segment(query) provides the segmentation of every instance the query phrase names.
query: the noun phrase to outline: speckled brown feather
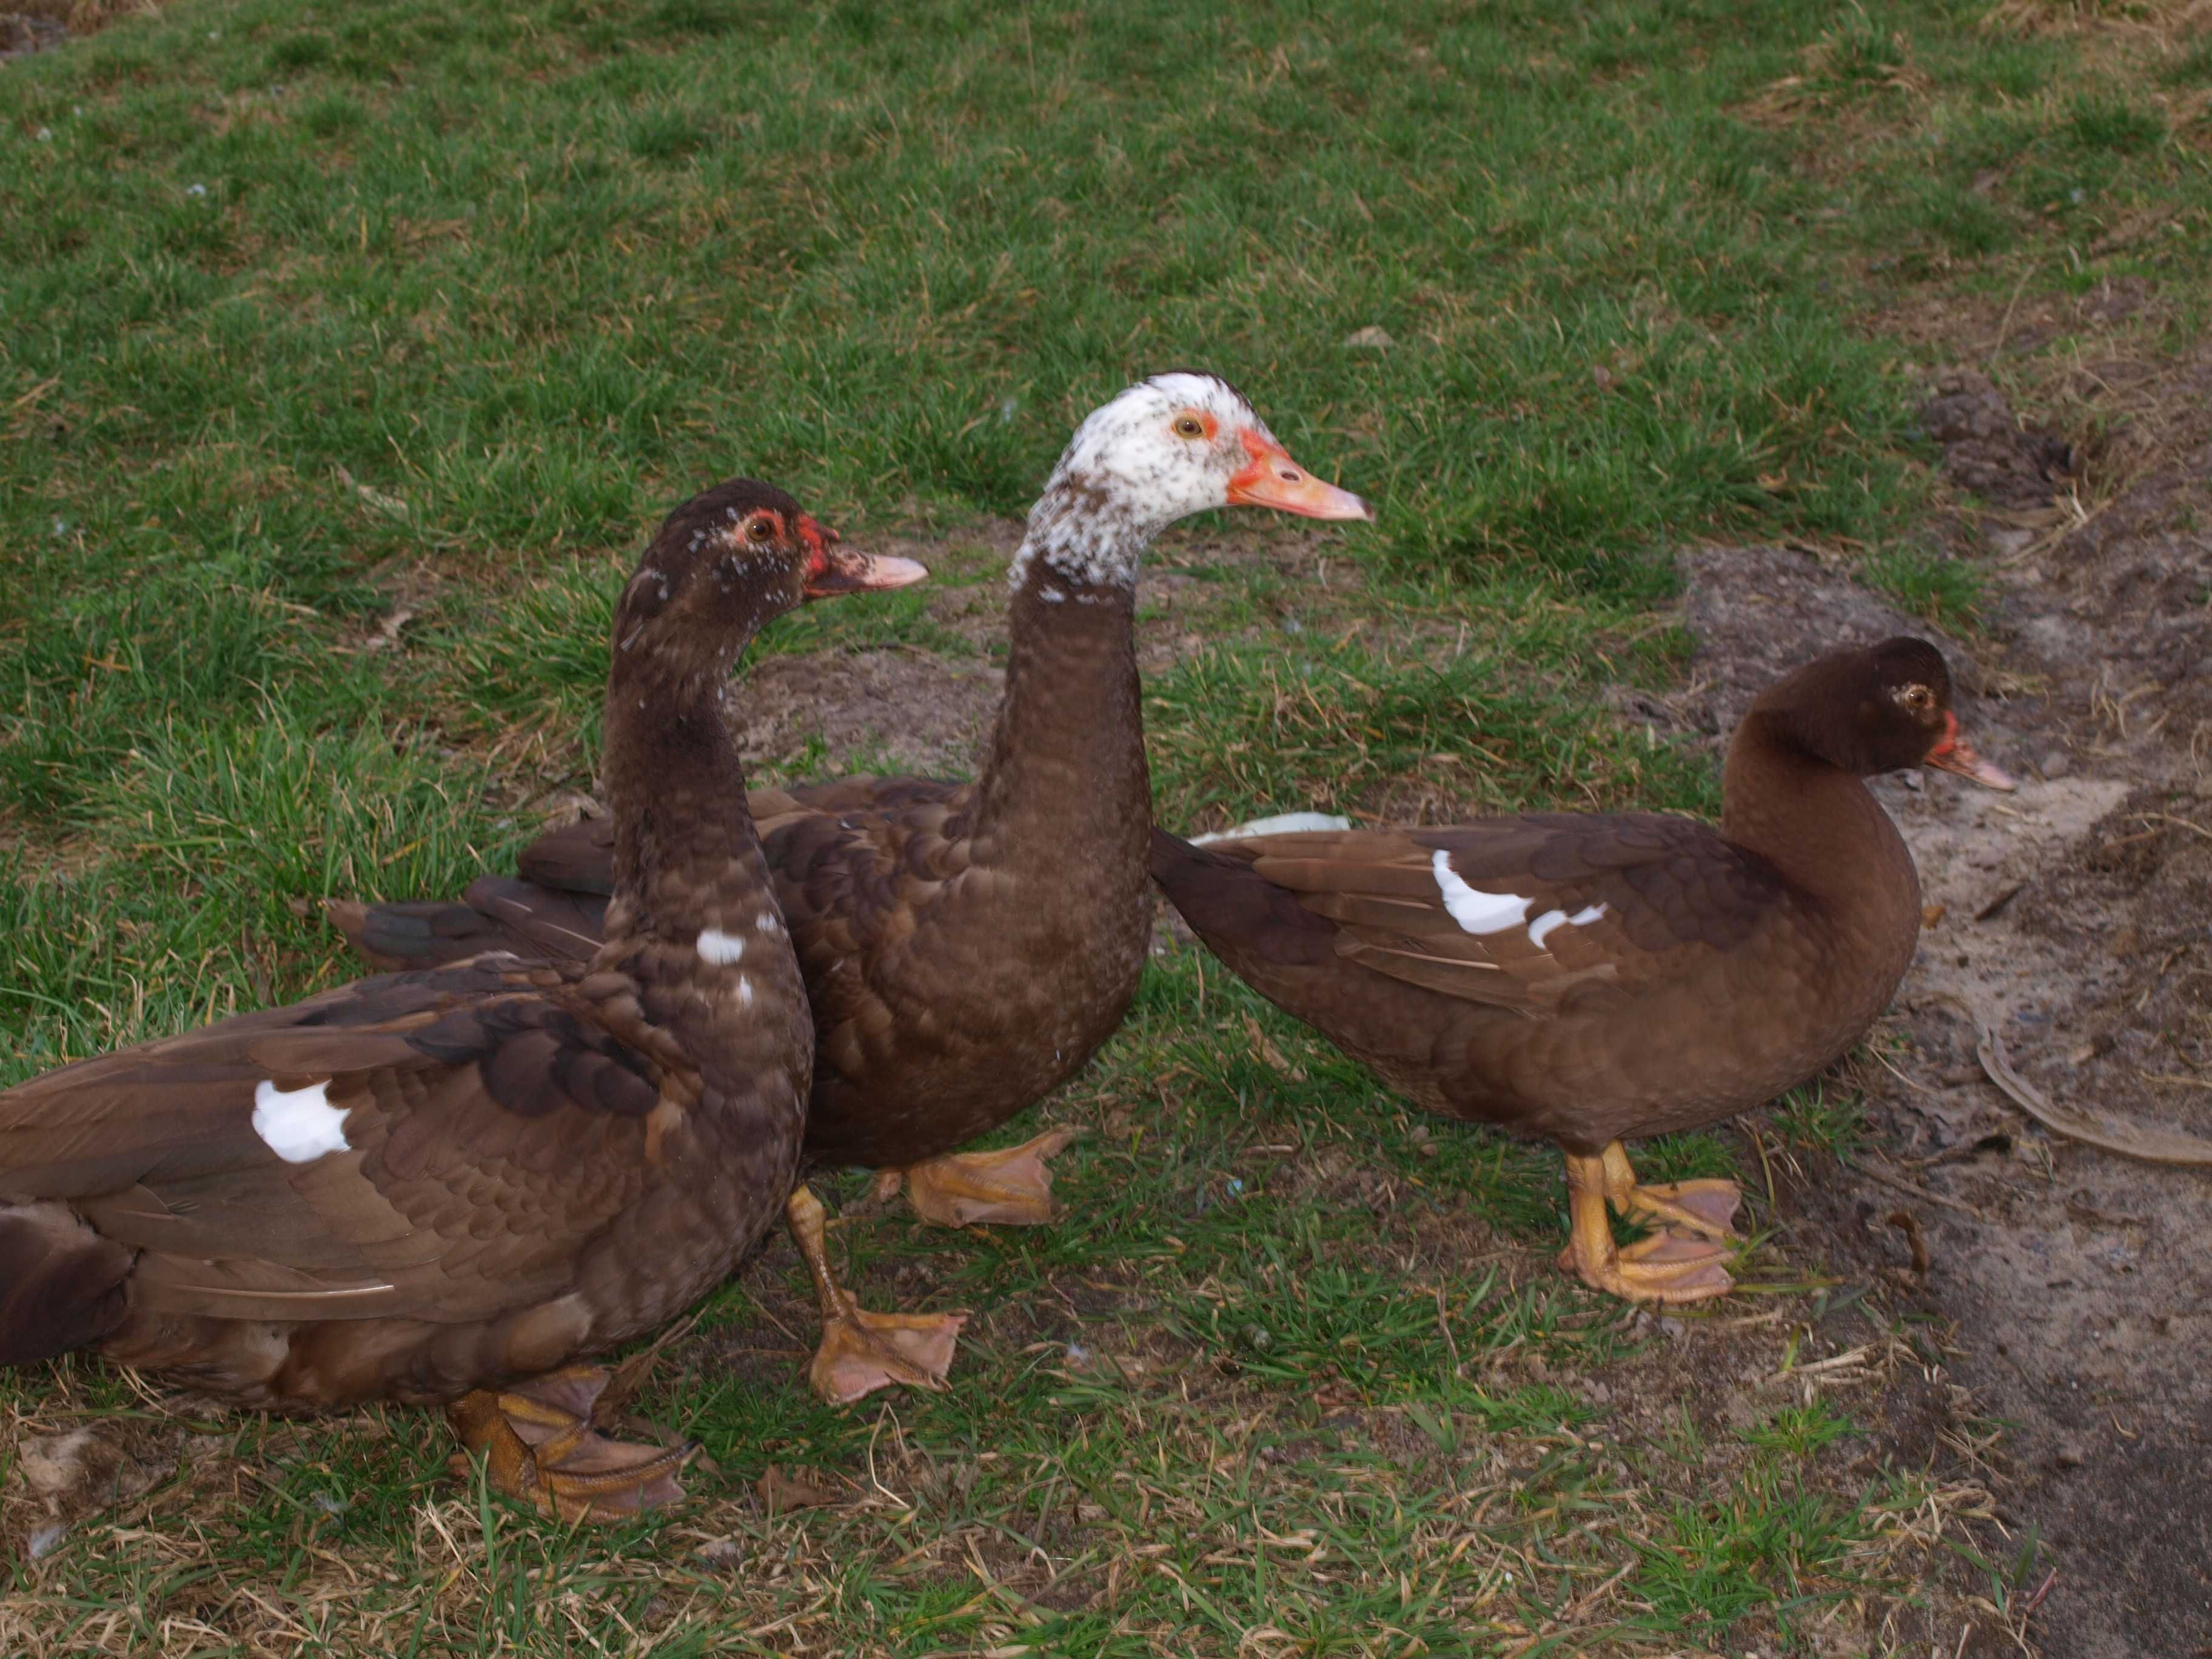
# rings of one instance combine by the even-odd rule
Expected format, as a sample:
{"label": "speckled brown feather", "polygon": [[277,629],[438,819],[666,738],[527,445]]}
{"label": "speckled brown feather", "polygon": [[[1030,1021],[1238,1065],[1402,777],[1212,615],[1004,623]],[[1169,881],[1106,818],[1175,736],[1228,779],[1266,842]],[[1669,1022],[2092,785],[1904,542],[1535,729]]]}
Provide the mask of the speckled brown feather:
{"label": "speckled brown feather", "polygon": [[[1879,1013],[1909,963],[1919,927],[1917,880],[1901,840],[1853,771],[1807,756],[1793,735],[1846,699],[1818,675],[1776,688],[1731,746],[1723,829],[1666,816],[1540,814],[1447,829],[1303,833],[1231,841],[1200,849],[1155,830],[1151,849],[1153,876],[1202,940],[1248,982],[1432,1109],[1554,1139],[1576,1153],[1595,1153],[1612,1139],[1696,1127],[1762,1102],[1837,1058]],[[1917,763],[1932,735],[1906,732],[1895,755],[1852,756],[1873,766]],[[1466,893],[1479,932],[1454,915],[1437,856]]]}
{"label": "speckled brown feather", "polygon": [[[720,527],[758,498],[798,511],[781,493],[748,483],[708,493],[670,516],[620,606],[608,706],[609,794],[616,801],[615,898],[605,914],[606,941],[586,960],[547,964],[497,956],[378,979],[70,1066],[0,1094],[0,1358],[13,1361],[94,1339],[109,1355],[254,1404],[315,1407],[377,1396],[429,1402],[558,1364],[649,1329],[712,1286],[779,1213],[795,1170],[811,1046],[802,985],[773,908],[765,862],[748,817],[730,808],[744,782],[717,707],[736,652],[758,622],[797,601],[802,546],[738,545]],[[262,1084],[289,1094],[319,1086],[345,1144],[284,1157],[254,1121]],[[708,962],[696,944],[707,927],[744,940],[742,959]]]}

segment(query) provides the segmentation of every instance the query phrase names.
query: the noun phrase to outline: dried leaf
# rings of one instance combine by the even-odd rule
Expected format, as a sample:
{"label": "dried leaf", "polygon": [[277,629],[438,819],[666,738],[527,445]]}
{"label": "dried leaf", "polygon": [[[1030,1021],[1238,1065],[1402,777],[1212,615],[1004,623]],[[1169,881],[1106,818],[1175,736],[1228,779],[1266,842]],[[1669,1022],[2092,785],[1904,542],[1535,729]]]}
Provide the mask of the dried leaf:
{"label": "dried leaf", "polygon": [[778,1464],[769,1464],[756,1484],[755,1492],[764,1513],[771,1516],[804,1509],[839,1505],[848,1500],[844,1489],[817,1484],[802,1474],[786,1474]]}

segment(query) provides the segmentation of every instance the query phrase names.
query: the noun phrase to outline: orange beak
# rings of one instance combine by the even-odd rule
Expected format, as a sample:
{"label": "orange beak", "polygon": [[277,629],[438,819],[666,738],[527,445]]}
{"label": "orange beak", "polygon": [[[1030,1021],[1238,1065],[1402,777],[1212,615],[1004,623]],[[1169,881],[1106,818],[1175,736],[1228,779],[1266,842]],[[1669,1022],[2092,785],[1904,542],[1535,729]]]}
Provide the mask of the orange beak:
{"label": "orange beak", "polygon": [[1316,477],[1298,466],[1278,442],[1248,428],[1239,434],[1251,463],[1231,480],[1226,498],[1231,505],[1267,507],[1314,519],[1331,520],[1371,520],[1373,514],[1368,504],[1359,496]]}
{"label": "orange beak", "polygon": [[1929,751],[1925,763],[1929,767],[1953,772],[1984,787],[2011,793],[2017,787],[2014,779],[1993,764],[1983,759],[1960,738],[1956,714],[1947,711],[1945,738]]}
{"label": "orange beak", "polygon": [[798,532],[810,550],[809,568],[801,590],[809,601],[854,592],[897,589],[917,583],[929,575],[927,568],[914,561],[889,556],[870,556],[842,548],[838,533],[804,514],[798,521]]}

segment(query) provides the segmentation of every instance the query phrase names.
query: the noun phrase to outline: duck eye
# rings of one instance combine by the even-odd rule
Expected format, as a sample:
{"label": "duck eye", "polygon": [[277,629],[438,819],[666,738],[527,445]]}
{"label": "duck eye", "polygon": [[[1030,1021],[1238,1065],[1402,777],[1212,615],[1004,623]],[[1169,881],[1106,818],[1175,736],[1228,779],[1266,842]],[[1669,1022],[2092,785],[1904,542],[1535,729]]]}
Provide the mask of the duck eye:
{"label": "duck eye", "polygon": [[746,533],[750,540],[757,544],[768,542],[776,535],[777,526],[772,515],[760,514],[747,522]]}
{"label": "duck eye", "polygon": [[1203,422],[1196,415],[1186,414],[1176,419],[1173,428],[1177,434],[1188,439],[1195,439],[1203,436],[1205,429]]}

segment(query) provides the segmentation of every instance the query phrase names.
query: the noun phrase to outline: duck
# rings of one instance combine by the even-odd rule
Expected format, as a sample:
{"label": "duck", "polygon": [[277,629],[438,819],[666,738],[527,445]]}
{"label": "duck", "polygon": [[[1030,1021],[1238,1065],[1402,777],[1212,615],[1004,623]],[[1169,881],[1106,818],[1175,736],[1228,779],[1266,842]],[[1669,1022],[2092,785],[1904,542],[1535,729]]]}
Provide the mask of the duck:
{"label": "duck", "polygon": [[[814,1011],[818,1060],[805,1130],[809,1167],[872,1167],[878,1203],[904,1191],[923,1220],[941,1225],[1043,1224],[1057,1218],[1048,1161],[1074,1139],[1064,1126],[1006,1149],[962,1152],[1070,1079],[1121,1023],[1146,961],[1152,919],[1146,851],[1152,817],[1133,630],[1140,559],[1156,536],[1177,520],[1214,507],[1266,507],[1323,521],[1370,519],[1366,502],[1297,465],[1241,392],[1212,373],[1171,370],[1132,385],[1083,420],[1047,481],[1008,569],[1008,653],[1003,696],[981,770],[971,781],[872,775],[753,793],[750,800]],[[490,946],[565,960],[596,948],[612,851],[606,819],[586,819],[544,835],[521,854],[519,878],[485,876],[458,903],[332,906],[332,921],[368,960],[387,967],[455,958]],[[879,1314],[861,1308],[829,1268],[819,1201],[802,1185],[787,1217],[821,1302],[823,1334],[806,1372],[817,1396],[841,1404],[889,1384],[943,1387],[963,1315]]]}
{"label": "duck", "polygon": [[[1904,842],[1863,779],[1926,765],[2002,791],[2015,786],[1961,737],[1947,662],[1932,644],[1902,636],[1820,656],[1763,690],[1735,731],[1725,758],[1722,823],[1655,813],[1534,813],[1437,828],[1364,828],[1232,836],[1200,848],[1156,827],[1149,855],[1153,880],[1201,943],[1252,988],[1431,1110],[1556,1143],[1565,1155],[1571,1237],[1559,1264],[1593,1288],[1630,1301],[1688,1304],[1726,1293],[1740,1188],[1724,1180],[1647,1185],[1638,1180],[1625,1140],[1702,1127],[1764,1103],[1843,1056],[1886,1007],[1913,957],[1923,921],[1917,871]],[[1654,1229],[1635,1244],[1616,1248],[1607,1206]]]}
{"label": "duck", "polygon": [[718,1282],[776,1217],[797,1169],[812,1065],[813,1025],[720,707],[733,665],[759,626],[806,599],[919,580],[920,565],[849,553],[781,489],[736,478],[693,497],[667,516],[617,604],[605,711],[606,786],[614,829],[611,892],[594,951],[559,963],[499,953],[346,983],[299,1001],[70,1064],[0,1092],[0,1365],[25,1365],[82,1348],[242,1405],[300,1413],[377,1400],[441,1407],[498,1489],[566,1517],[613,1518],[673,1501],[696,1445],[627,1443],[602,1433],[609,1373],[580,1361],[660,1325]]}

